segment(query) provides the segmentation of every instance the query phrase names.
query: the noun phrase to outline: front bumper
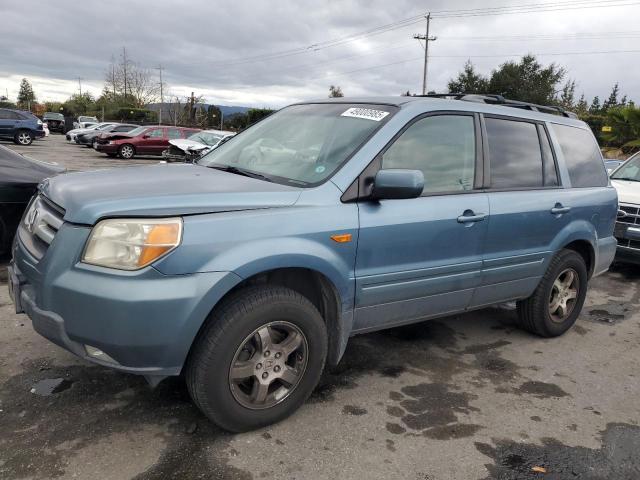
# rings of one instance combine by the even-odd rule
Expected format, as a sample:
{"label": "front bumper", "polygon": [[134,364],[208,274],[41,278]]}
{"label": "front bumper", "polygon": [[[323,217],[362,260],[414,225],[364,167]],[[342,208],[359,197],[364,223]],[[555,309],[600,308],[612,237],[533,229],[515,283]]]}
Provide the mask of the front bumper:
{"label": "front bumper", "polygon": [[46,133],[43,128],[42,130],[34,130],[33,133],[34,137],[37,138],[42,138],[46,136]]}
{"label": "front bumper", "polygon": [[[227,272],[210,272],[185,275],[165,275],[151,267],[134,272],[122,272],[78,263],[77,252],[81,252],[90,229],[64,225],[57,234],[44,257],[39,261],[30,255],[18,238],[14,244],[13,259],[9,268],[9,288],[18,312],[25,312],[32,321],[35,331],[57,345],[91,362],[123,371],[153,377],[161,377],[179,374],[197,333],[213,307],[226,292],[241,280],[237,275]],[[86,346],[101,350],[114,361],[106,361],[88,354]]]}
{"label": "front bumper", "polygon": [[95,150],[99,152],[106,153],[117,153],[118,149],[118,145],[103,144],[97,143],[95,147]]}

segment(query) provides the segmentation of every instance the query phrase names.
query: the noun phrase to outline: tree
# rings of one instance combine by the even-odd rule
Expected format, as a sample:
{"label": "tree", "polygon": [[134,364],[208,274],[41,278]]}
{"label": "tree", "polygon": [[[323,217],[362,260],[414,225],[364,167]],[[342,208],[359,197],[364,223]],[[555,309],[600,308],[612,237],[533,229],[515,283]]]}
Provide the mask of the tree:
{"label": "tree", "polygon": [[602,110],[605,112],[611,108],[618,106],[619,84],[615,83],[609,96],[605,101],[602,106]]}
{"label": "tree", "polygon": [[19,91],[17,99],[18,107],[25,109],[30,109],[31,104],[35,102],[36,98],[35,94],[31,85],[29,81],[24,77],[21,82]]}
{"label": "tree", "polygon": [[448,85],[448,93],[488,93],[488,80],[480,74],[475,71],[475,67],[470,60],[466,61],[463,71],[459,73],[457,77],[449,80]]}
{"label": "tree", "polygon": [[90,92],[84,92],[81,94],[77,93],[70,96],[70,98],[62,105],[65,112],[70,113],[74,115],[80,115],[90,113],[95,109],[95,100],[93,96]]}
{"label": "tree", "polygon": [[492,72],[488,89],[491,93],[500,94],[510,99],[547,105],[556,103],[557,84],[562,80],[566,73],[565,69],[553,63],[546,67],[542,66],[533,55],[525,55],[519,62],[509,61],[504,63],[497,69]]}
{"label": "tree", "polygon": [[341,89],[341,87],[332,85],[329,88],[329,98],[345,97]]}
{"label": "tree", "polygon": [[568,80],[563,87],[560,94],[559,102],[558,102],[561,107],[568,110],[573,110],[575,106],[575,92],[576,84],[574,80]]}
{"label": "tree", "polygon": [[584,93],[582,93],[580,98],[578,102],[575,107],[575,111],[580,115],[585,115],[588,111],[589,107],[586,101]]}
{"label": "tree", "polygon": [[136,108],[141,108],[148,104],[157,100],[159,93],[159,84],[152,77],[151,72],[147,69],[141,67],[129,57],[124,47],[117,63],[114,56],[111,57],[110,63],[105,72],[105,84],[103,90],[102,97],[111,103],[123,106],[130,106]]}
{"label": "tree", "polygon": [[599,96],[595,96],[593,99],[591,104],[589,108],[589,113],[592,114],[598,114],[602,113],[602,108],[600,104]]}
{"label": "tree", "polygon": [[214,105],[209,105],[207,110],[206,117],[206,126],[210,128],[222,129],[223,125],[222,124],[223,119],[221,109]]}

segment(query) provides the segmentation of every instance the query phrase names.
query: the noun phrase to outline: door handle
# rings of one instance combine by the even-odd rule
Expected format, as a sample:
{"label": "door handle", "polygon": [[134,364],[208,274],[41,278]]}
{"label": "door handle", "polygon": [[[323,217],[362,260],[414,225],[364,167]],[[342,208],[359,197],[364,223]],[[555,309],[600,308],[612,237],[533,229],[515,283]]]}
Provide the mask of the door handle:
{"label": "door handle", "polygon": [[550,210],[550,214],[557,215],[561,215],[567,213],[571,210],[571,207],[564,207],[562,204],[558,203]]}
{"label": "door handle", "polygon": [[457,220],[458,223],[473,223],[485,220],[487,216],[485,213],[476,214],[475,215],[473,211],[467,210],[464,214],[458,217]]}

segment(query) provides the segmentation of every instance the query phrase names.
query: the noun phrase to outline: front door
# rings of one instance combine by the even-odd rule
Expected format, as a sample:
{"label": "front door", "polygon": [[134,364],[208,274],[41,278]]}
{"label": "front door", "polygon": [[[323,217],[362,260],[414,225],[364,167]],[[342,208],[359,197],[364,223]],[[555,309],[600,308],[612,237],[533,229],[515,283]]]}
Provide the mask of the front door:
{"label": "front door", "polygon": [[478,172],[480,153],[478,142],[479,120],[474,114],[457,113],[426,116],[413,121],[382,154],[382,169],[398,168],[423,170],[426,185],[421,198],[359,203],[360,226],[356,264],[355,330],[366,331],[463,310],[468,306],[481,277],[482,257],[489,216],[488,196],[477,188],[480,182]]}
{"label": "front door", "polygon": [[166,142],[165,137],[165,128],[159,127],[148,130],[143,134],[142,138],[136,147],[137,153],[148,155],[153,155],[160,154]]}

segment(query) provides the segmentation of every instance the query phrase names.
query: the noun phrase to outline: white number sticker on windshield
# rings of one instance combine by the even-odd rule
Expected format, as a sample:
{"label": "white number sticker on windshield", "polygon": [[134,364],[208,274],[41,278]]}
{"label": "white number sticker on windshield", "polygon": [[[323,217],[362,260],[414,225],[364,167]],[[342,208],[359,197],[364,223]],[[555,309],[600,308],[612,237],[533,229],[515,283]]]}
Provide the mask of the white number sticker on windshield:
{"label": "white number sticker on windshield", "polygon": [[376,121],[380,121],[386,117],[390,113],[385,111],[365,108],[353,107],[345,111],[341,116],[357,118],[366,119]]}

